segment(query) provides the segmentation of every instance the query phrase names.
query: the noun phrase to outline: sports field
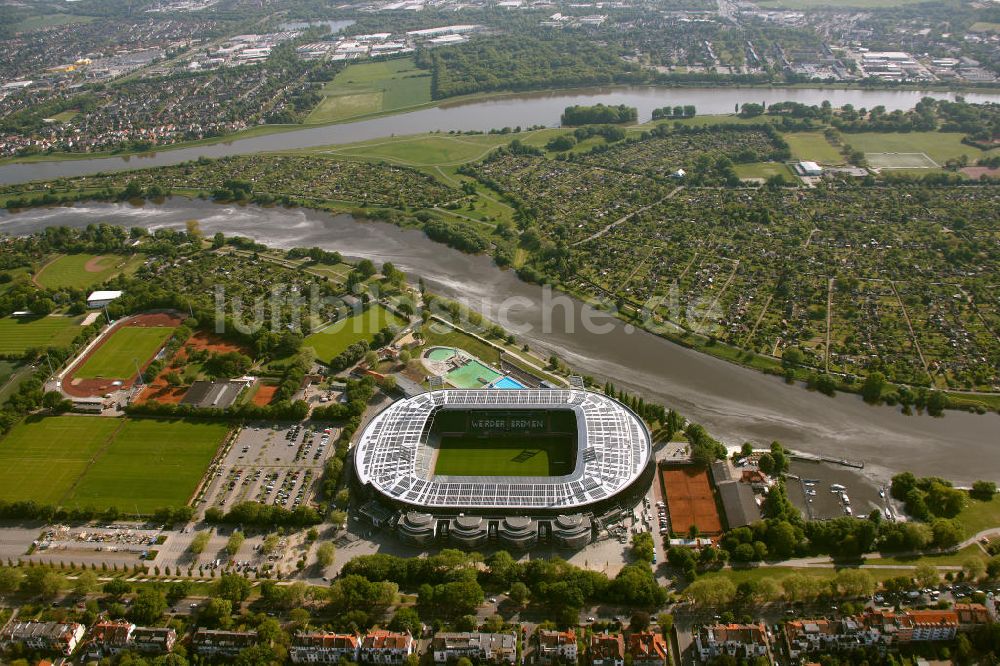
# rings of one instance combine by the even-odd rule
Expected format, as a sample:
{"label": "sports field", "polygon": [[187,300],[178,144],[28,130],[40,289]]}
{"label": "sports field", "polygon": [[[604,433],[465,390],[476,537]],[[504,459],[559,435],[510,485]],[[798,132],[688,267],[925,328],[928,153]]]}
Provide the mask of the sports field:
{"label": "sports field", "polygon": [[788,182],[798,182],[798,178],[793,174],[785,164],[776,162],[755,162],[757,163],[735,164],[733,168],[739,178],[757,178],[765,180],[775,175],[781,174]]}
{"label": "sports field", "polygon": [[185,505],[189,500],[229,428],[225,423],[148,420],[127,420],[108,450],[90,467],[63,504],[70,505],[116,506],[123,511],[150,512],[160,507]]}
{"label": "sports field", "polygon": [[143,327],[133,326],[125,326],[113,332],[73,373],[73,377],[79,379],[109,378],[124,379],[131,377],[136,373],[136,359],[142,368],[158,351],[174,331],[174,327],[160,326]]}
{"label": "sports field", "polygon": [[71,316],[51,315],[43,317],[8,317],[0,318],[0,355],[22,355],[27,349],[54,347],[69,345],[80,332],[81,316]]}
{"label": "sports field", "polygon": [[24,422],[14,427],[8,435],[0,441],[0,500],[31,500],[47,504],[59,504],[75,482],[82,476],[89,463],[109,442],[113,434],[122,424],[121,420],[81,416],[30,417]]}
{"label": "sports field", "polygon": [[329,123],[353,117],[387,112],[430,102],[430,72],[416,68],[412,57],[377,62],[352,64],[339,73],[321,90],[324,97],[306,118],[306,123]]}
{"label": "sports field", "polygon": [[129,257],[116,255],[72,254],[57,257],[43,266],[35,276],[35,281],[43,287],[55,289],[71,287],[85,289],[95,286],[120,273],[132,273],[142,264],[143,258],[140,254]]}
{"label": "sports field", "polygon": [[184,505],[193,493],[228,429],[227,424],[143,419],[112,419],[95,416],[60,416],[28,419],[14,428],[0,443],[0,499],[9,500],[21,499],[56,505],[102,508],[114,506],[125,512],[149,512],[159,507]]}
{"label": "sports field", "polygon": [[676,468],[665,468],[661,472],[672,532],[679,534],[686,534],[692,525],[697,527],[701,535],[716,535],[722,533],[722,525],[706,469],[691,466]]}
{"label": "sports field", "polygon": [[924,153],[939,164],[943,164],[949,159],[967,155],[971,163],[980,158],[1000,154],[1000,150],[995,149],[987,152],[960,142],[965,134],[952,132],[922,132],[888,133],[869,132],[844,135],[844,141],[850,144],[852,148],[865,153]]}
{"label": "sports field", "polygon": [[825,136],[820,132],[797,132],[784,134],[783,137],[789,145],[794,159],[799,160],[813,161],[824,164],[842,164],[845,160],[838,150],[828,142]]}
{"label": "sports field", "polygon": [[369,308],[364,312],[339,321],[324,329],[307,337],[304,341],[304,346],[312,347],[321,361],[329,361],[353,344],[362,340],[370,342],[376,332],[387,326],[402,326],[404,322],[398,317],[377,304]]}
{"label": "sports field", "polygon": [[511,438],[486,438],[471,436],[443,436],[441,442],[434,471],[435,475],[458,476],[515,476],[534,477],[561,476],[571,473],[575,463],[572,435],[552,435]]}
{"label": "sports field", "polygon": [[865,153],[865,159],[871,167],[879,169],[927,169],[940,167],[937,163],[924,153]]}

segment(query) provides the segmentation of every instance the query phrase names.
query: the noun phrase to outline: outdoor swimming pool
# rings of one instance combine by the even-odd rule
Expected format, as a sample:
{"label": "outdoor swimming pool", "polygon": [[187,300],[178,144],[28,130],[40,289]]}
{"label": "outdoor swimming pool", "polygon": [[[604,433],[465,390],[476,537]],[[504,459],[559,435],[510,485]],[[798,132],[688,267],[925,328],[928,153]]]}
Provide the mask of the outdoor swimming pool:
{"label": "outdoor swimming pool", "polygon": [[457,353],[454,349],[446,347],[438,347],[430,350],[426,355],[426,359],[433,361],[443,361],[451,358]]}
{"label": "outdoor swimming pool", "polygon": [[510,377],[504,377],[496,381],[492,386],[492,388],[503,389],[522,389],[526,388],[524,385]]}
{"label": "outdoor swimming pool", "polygon": [[467,389],[476,389],[481,388],[502,377],[500,373],[490,368],[477,360],[470,360],[458,368],[448,372],[445,376],[447,381],[458,388]]}

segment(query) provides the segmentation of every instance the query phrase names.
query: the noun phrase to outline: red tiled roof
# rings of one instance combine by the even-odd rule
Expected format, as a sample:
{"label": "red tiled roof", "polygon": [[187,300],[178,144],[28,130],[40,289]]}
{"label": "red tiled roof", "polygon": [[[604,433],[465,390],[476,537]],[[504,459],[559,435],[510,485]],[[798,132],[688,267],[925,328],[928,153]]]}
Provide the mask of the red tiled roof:
{"label": "red tiled roof", "polygon": [[629,640],[629,651],[634,658],[647,658],[654,657],[660,660],[665,660],[667,656],[667,650],[666,643],[661,634],[652,632],[635,632],[630,635]]}
{"label": "red tiled roof", "polygon": [[363,647],[367,649],[388,650],[400,650],[405,649],[412,639],[410,635],[405,633],[392,632],[384,630],[375,630],[366,634],[363,640]]}
{"label": "red tiled roof", "polygon": [[590,649],[591,657],[601,659],[624,659],[624,640],[621,634],[596,634],[591,637]]}

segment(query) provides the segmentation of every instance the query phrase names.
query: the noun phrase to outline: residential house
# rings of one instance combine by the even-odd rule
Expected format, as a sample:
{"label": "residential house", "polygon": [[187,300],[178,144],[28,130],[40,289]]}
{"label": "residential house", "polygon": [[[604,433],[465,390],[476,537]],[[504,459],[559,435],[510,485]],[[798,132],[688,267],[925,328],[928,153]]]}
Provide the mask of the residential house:
{"label": "residential house", "polygon": [[565,662],[576,663],[578,654],[577,637],[575,631],[571,630],[566,631],[540,630],[537,635],[537,644],[536,659],[539,663],[548,664],[555,662]]}
{"label": "residential house", "polygon": [[339,634],[327,632],[299,633],[293,637],[289,651],[289,656],[294,663],[338,663],[342,658],[351,662],[357,662],[360,654],[360,641],[358,636],[354,634]]}
{"label": "residential house", "polygon": [[398,665],[404,663],[407,657],[414,652],[414,639],[409,633],[392,632],[384,630],[374,630],[367,633],[362,640],[360,652],[360,658],[362,662],[373,664],[379,664]]}
{"label": "residential house", "polygon": [[785,624],[784,633],[789,655],[794,661],[806,653],[827,652],[844,650],[848,651],[861,647],[867,647],[875,645],[884,646],[886,638],[879,631],[867,626],[856,618],[849,617],[841,620],[815,619],[790,621]]}
{"label": "residential house", "polygon": [[955,611],[921,610],[916,610],[906,613],[912,623],[912,641],[940,641],[953,639],[957,634],[959,622],[958,615]]}
{"label": "residential house", "polygon": [[957,615],[959,624],[958,630],[962,632],[972,631],[980,626],[992,623],[993,618],[989,610],[986,605],[971,603],[967,604],[961,603],[955,603],[953,609]]}
{"label": "residential house", "polygon": [[90,629],[86,652],[88,657],[97,659],[107,656],[117,654],[122,651],[129,649],[131,638],[136,627],[133,623],[123,620],[104,620],[97,623]]}
{"label": "residential house", "polygon": [[443,664],[451,660],[465,657],[481,663],[506,664],[514,664],[516,656],[516,638],[514,634],[498,633],[463,632],[441,632],[436,635],[432,642],[432,650],[435,663]]}
{"label": "residential house", "polygon": [[66,623],[29,621],[27,622],[9,622],[0,632],[0,641],[3,645],[22,644],[31,649],[51,651],[55,651],[68,656],[77,648],[85,633],[85,627],[78,623]]}
{"label": "residential house", "polygon": [[592,666],[624,666],[625,648],[623,636],[619,633],[611,634],[605,633],[599,634],[592,634],[589,649],[589,658]]}
{"label": "residential house", "polygon": [[657,632],[634,632],[629,636],[628,645],[628,653],[631,657],[633,666],[665,666],[668,662],[668,646],[661,633]]}
{"label": "residential house", "polygon": [[700,627],[694,638],[697,651],[702,661],[708,661],[725,654],[735,657],[751,659],[758,657],[766,657],[770,662],[770,642],[764,624],[761,622],[757,624],[721,624],[707,625]]}
{"label": "residential house", "polygon": [[199,628],[195,633],[192,644],[198,654],[204,656],[218,656],[233,657],[237,655],[244,649],[256,645],[258,641],[256,632],[225,631]]}
{"label": "residential house", "polygon": [[144,653],[162,654],[171,652],[177,640],[177,634],[173,628],[165,627],[136,627],[132,634],[131,644],[133,650]]}

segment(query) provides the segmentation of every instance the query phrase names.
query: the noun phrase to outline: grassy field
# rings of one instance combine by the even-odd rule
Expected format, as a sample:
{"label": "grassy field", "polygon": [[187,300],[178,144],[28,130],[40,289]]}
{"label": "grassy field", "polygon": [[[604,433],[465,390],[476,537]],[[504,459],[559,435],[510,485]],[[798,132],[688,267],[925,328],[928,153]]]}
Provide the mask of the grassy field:
{"label": "grassy field", "polygon": [[845,134],[843,140],[854,148],[865,153],[908,153],[923,152],[941,165],[949,159],[967,155],[972,163],[983,156],[999,154],[1000,150],[995,150],[987,152],[961,143],[963,133],[924,132],[911,132],[907,133],[867,133]]}
{"label": "grassy field", "polygon": [[146,513],[165,506],[183,506],[189,500],[228,430],[228,425],[223,423],[151,420],[127,420],[107,450],[92,465],[65,501],[65,505],[115,506],[124,511]]}
{"label": "grassy field", "polygon": [[376,332],[389,325],[402,326],[404,322],[400,318],[381,307],[376,305],[369,308],[364,312],[339,321],[324,329],[307,337],[304,342],[304,346],[313,348],[321,361],[328,361],[347,349],[350,345],[360,341],[371,341]]}
{"label": "grassy field", "polygon": [[88,23],[94,20],[94,17],[63,14],[55,13],[57,14],[50,14],[33,16],[26,18],[15,25],[14,29],[19,32],[26,32],[51,27],[73,24],[84,23]]}
{"label": "grassy field", "polygon": [[738,164],[734,165],[734,170],[739,178],[754,178],[767,179],[775,175],[780,174],[784,176],[789,182],[797,182],[797,178],[789,169],[785,164],[774,162],[756,162],[758,163]]}
{"label": "grassy field", "polygon": [[502,138],[498,135],[475,135],[469,136],[440,134],[396,138],[347,146],[343,148],[329,150],[333,154],[346,157],[361,157],[373,160],[382,160],[410,166],[439,166],[461,164],[480,159],[496,147],[509,142],[509,136]]}
{"label": "grassy field", "polygon": [[970,498],[967,502],[966,506],[957,517],[962,523],[966,530],[966,535],[970,537],[979,532],[991,528],[1000,528],[1000,495],[996,495],[989,503]]}
{"label": "grassy field", "polygon": [[102,283],[108,279],[123,272],[128,273],[134,272],[144,261],[141,255],[126,257],[115,255],[72,254],[59,256],[42,267],[35,276],[35,281],[45,288],[57,289],[69,287],[85,289]]}
{"label": "grassy field", "polygon": [[985,32],[1000,33],[1000,23],[986,22],[976,22],[970,26],[969,30],[972,32]]}
{"label": "grassy field", "polygon": [[421,332],[424,337],[427,347],[442,346],[459,348],[489,364],[499,364],[500,353],[495,348],[475,338],[460,331],[451,328],[440,322],[434,321],[423,326]]}
{"label": "grassy field", "polygon": [[73,317],[67,316],[54,315],[42,317],[8,317],[0,318],[0,355],[21,355],[28,349],[68,345],[80,332],[79,324],[82,318],[78,316]]}
{"label": "grassy field", "polygon": [[306,123],[330,123],[354,117],[393,111],[430,102],[430,73],[415,67],[412,57],[377,62],[352,64],[339,73],[322,91],[324,98],[312,111],[306,119]]}
{"label": "grassy field", "polygon": [[41,503],[58,504],[85,472],[90,463],[110,441],[116,431],[122,424],[121,420],[82,416],[64,416],[47,418],[31,417],[14,427],[8,435],[0,441],[0,500],[33,500]]}
{"label": "grassy field", "polygon": [[565,436],[508,439],[504,438],[487,439],[476,437],[448,437],[442,439],[434,471],[437,475],[460,476],[516,476],[533,477],[565,475],[572,471],[575,461],[572,456],[572,440]]}
{"label": "grassy field", "polygon": [[135,361],[142,365],[154,356],[170,336],[174,329],[170,327],[132,327],[126,326],[113,332],[75,372],[74,376],[81,379],[104,378],[113,378],[122,379],[132,376],[135,372]]}
{"label": "grassy field", "polygon": [[919,3],[927,0],[761,0],[758,4],[764,8],[773,9],[777,8],[784,9],[794,9],[798,10],[822,7],[828,7],[873,8],[887,8]]}
{"label": "grassy field", "polygon": [[790,146],[793,157],[797,160],[813,161],[824,164],[841,164],[845,161],[839,150],[829,143],[822,133],[818,132],[785,133],[784,138]]}

